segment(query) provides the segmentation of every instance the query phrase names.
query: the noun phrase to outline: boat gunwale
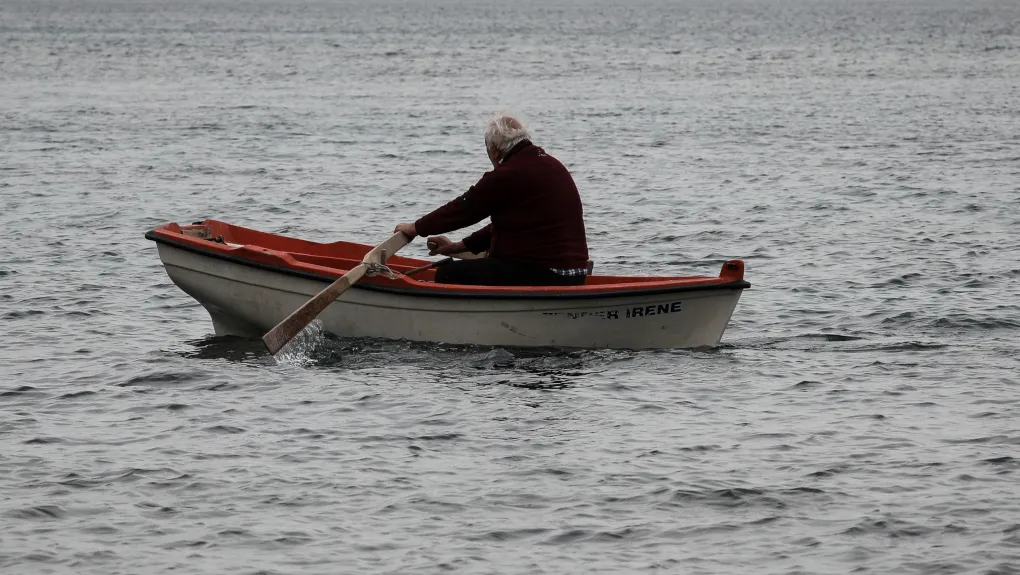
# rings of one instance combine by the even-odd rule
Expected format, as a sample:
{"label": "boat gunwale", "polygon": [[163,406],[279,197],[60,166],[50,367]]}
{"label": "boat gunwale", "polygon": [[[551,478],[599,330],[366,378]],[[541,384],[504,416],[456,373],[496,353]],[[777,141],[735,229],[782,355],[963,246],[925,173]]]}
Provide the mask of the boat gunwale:
{"label": "boat gunwale", "polygon": [[[521,290],[492,291],[458,290],[454,288],[439,290],[390,286],[360,282],[353,285],[351,289],[356,289],[415,297],[469,299],[513,300],[530,299],[550,300],[577,299],[602,299],[657,295],[686,292],[748,289],[752,286],[745,279],[726,281],[721,277],[717,278],[705,277],[709,280],[718,279],[715,283],[658,286],[646,288],[632,287],[616,290],[582,291],[546,291],[540,292]],[[204,256],[258,269],[306,279],[331,283],[338,277],[261,262],[196,246],[190,241],[171,238],[168,233],[156,228],[145,233],[145,239]]]}

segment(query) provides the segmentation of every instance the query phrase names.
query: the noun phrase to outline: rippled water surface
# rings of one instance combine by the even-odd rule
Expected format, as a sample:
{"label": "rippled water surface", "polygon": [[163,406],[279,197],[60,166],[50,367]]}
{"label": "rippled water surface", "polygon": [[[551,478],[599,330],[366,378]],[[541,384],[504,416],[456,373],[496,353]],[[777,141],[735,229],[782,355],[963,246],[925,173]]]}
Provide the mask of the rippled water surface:
{"label": "rippled water surface", "polygon": [[[7,0],[0,4],[0,534],[1,573],[732,573],[1017,573],[1020,569],[1020,364],[1020,4],[1010,0],[523,1],[478,3],[456,0],[304,2]],[[723,259],[743,258],[750,282],[719,350],[659,352],[519,350],[328,338],[297,361],[275,362],[256,341],[215,337],[204,310],[169,281],[143,232],[162,223],[213,218],[319,241],[352,240],[372,244],[471,185],[486,167],[481,133],[489,111],[510,106],[530,118],[537,142],[570,167],[582,192],[596,270],[614,274],[716,274]],[[425,255],[418,241],[406,253]]]}

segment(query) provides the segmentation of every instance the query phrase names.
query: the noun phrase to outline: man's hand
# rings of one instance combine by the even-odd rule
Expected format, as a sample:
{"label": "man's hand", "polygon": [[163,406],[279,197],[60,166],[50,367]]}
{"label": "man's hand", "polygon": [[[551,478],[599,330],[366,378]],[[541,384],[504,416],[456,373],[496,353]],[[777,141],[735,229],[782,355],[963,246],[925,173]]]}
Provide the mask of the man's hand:
{"label": "man's hand", "polygon": [[398,232],[402,233],[409,238],[413,240],[418,235],[415,227],[414,223],[401,223],[403,224],[398,224],[394,230],[394,232]]}
{"label": "man's hand", "polygon": [[429,255],[451,255],[467,251],[467,249],[462,242],[453,242],[445,236],[434,236],[427,239],[427,246],[430,250]]}

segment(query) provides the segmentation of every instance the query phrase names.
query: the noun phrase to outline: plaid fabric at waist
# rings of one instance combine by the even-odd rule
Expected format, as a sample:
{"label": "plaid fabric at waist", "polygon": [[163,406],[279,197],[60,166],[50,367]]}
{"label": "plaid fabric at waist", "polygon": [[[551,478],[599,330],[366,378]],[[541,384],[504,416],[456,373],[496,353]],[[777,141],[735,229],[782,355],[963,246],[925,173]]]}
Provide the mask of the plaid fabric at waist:
{"label": "plaid fabric at waist", "polygon": [[553,272],[559,275],[566,276],[583,276],[588,274],[588,270],[585,268],[570,268],[566,269],[550,268]]}

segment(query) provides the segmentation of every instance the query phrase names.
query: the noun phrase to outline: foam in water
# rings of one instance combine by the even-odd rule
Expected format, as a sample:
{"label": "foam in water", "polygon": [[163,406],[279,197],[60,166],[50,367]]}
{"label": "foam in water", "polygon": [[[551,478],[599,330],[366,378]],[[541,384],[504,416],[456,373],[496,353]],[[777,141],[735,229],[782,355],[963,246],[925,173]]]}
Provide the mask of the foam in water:
{"label": "foam in water", "polygon": [[273,356],[279,365],[307,365],[311,363],[311,356],[325,341],[323,333],[323,326],[321,320],[314,320],[308,325]]}

